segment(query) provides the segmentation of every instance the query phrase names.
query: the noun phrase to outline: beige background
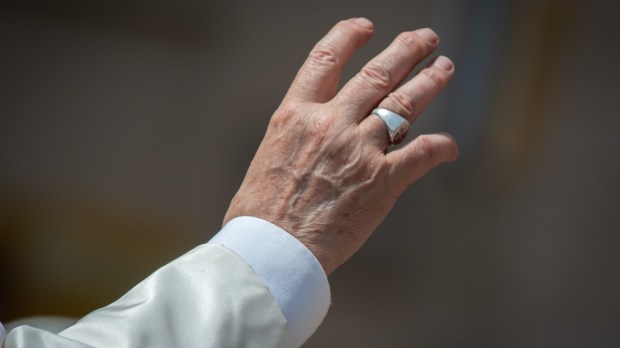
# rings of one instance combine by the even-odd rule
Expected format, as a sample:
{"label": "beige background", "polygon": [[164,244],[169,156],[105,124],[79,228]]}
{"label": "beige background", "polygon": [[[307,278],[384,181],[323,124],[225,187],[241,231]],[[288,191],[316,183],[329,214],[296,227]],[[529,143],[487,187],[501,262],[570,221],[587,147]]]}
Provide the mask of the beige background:
{"label": "beige background", "polygon": [[401,31],[430,25],[442,36],[439,52],[452,58],[458,67],[455,81],[416,125],[413,133],[452,131],[461,147],[461,160],[439,169],[412,186],[362,250],[331,277],[333,304],[326,321],[306,347],[487,347],[614,347],[620,345],[619,257],[617,252],[620,204],[620,141],[618,137],[618,7],[611,1],[281,1],[99,1],[6,1],[0,7],[0,262],[4,265],[0,290],[0,320],[5,322],[29,314],[58,314],[80,316],[115,299],[156,268],[214,234],[256,148],[270,116],[311,46],[339,19],[364,15],[376,23],[376,37],[358,53],[347,72],[348,78]]}

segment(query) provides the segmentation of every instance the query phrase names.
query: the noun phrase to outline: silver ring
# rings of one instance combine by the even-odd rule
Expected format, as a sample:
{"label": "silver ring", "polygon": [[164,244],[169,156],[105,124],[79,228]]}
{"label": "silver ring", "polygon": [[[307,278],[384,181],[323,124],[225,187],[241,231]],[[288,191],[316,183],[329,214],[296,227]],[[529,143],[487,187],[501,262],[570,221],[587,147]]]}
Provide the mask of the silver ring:
{"label": "silver ring", "polygon": [[403,117],[389,110],[382,108],[377,108],[372,111],[372,114],[378,116],[385,124],[388,132],[389,140],[390,144],[395,145],[401,142],[406,136],[409,130],[410,126],[409,122]]}

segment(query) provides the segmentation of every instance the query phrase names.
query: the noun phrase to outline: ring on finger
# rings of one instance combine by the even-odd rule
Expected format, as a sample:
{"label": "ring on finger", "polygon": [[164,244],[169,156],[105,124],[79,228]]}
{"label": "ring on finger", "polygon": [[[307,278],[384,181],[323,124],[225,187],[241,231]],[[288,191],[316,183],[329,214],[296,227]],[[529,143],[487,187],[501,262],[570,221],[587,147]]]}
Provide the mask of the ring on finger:
{"label": "ring on finger", "polygon": [[386,126],[388,134],[389,144],[394,145],[399,144],[405,138],[408,133],[410,126],[409,122],[403,117],[398,114],[391,111],[387,109],[381,108],[376,108],[372,111],[372,115],[379,117],[383,121]]}

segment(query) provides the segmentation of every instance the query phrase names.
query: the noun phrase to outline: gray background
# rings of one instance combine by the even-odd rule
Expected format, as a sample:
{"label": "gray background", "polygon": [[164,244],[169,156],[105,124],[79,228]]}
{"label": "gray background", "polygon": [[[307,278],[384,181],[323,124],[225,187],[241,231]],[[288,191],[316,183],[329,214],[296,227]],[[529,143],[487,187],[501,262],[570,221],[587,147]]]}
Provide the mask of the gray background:
{"label": "gray background", "polygon": [[458,68],[454,82],[415,126],[414,133],[451,131],[461,146],[461,159],[436,170],[412,186],[360,252],[330,277],[333,304],[325,322],[305,346],[408,347],[616,347],[620,345],[619,257],[617,252],[620,208],[618,116],[618,6],[611,1],[281,1],[77,1],[4,1],[0,7],[0,259],[3,269],[0,303],[0,321],[36,314],[83,315],[113,300],[161,265],[207,239],[219,229],[226,207],[241,181],[271,115],[312,45],[339,19],[365,15],[375,23],[376,34],[356,56],[345,73],[347,79],[402,31],[429,26],[439,33],[442,41],[438,53],[451,57]]}

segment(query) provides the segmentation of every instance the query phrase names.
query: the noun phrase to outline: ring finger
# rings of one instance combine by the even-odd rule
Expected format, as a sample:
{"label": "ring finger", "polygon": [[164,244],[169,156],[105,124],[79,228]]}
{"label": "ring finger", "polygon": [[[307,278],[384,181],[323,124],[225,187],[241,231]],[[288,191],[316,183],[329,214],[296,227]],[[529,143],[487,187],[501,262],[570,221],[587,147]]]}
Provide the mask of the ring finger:
{"label": "ring finger", "polygon": [[[450,81],[454,73],[454,65],[448,58],[441,56],[433,61],[426,67],[417,73],[413,78],[383,99],[380,103],[378,107],[387,109],[398,114],[407,119],[410,123],[414,121],[427,106],[431,103]],[[362,134],[366,135],[372,142],[383,150],[389,145],[387,129],[384,123],[377,117],[368,117],[360,123]]]}

